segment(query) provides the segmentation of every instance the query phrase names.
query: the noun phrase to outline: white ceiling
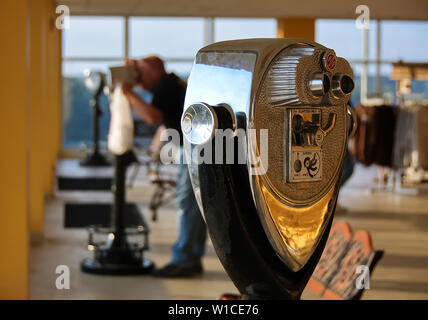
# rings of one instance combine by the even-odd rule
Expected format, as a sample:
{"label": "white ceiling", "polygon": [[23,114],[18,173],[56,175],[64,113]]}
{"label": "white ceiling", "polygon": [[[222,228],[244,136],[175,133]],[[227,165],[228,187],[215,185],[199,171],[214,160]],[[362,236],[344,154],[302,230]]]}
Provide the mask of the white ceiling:
{"label": "white ceiling", "polygon": [[348,0],[299,0],[295,1],[283,0],[157,0],[57,0],[57,4],[64,4],[69,6],[72,15],[121,15],[144,16],[192,16],[215,17],[307,17],[351,19],[357,17],[355,10],[358,5],[365,4],[370,8],[370,16],[374,19],[426,20],[428,20],[428,0]]}

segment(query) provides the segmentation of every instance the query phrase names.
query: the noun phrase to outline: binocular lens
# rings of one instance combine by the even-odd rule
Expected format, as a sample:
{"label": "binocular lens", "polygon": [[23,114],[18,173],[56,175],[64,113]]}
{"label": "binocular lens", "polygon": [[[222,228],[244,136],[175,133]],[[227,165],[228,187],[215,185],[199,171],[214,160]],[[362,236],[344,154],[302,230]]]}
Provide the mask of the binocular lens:
{"label": "binocular lens", "polygon": [[343,74],[336,74],[333,76],[332,83],[332,91],[334,95],[338,98],[345,96],[343,95],[348,95],[353,91],[354,87],[354,83],[352,79],[348,76]]}
{"label": "binocular lens", "polygon": [[318,97],[320,97],[326,94],[330,89],[330,80],[329,78],[326,74],[322,73],[315,73],[312,78],[309,82],[309,88],[313,96]]}
{"label": "binocular lens", "polygon": [[342,90],[345,94],[349,94],[353,91],[354,87],[354,83],[352,79],[349,76],[345,75],[341,78],[340,85]]}

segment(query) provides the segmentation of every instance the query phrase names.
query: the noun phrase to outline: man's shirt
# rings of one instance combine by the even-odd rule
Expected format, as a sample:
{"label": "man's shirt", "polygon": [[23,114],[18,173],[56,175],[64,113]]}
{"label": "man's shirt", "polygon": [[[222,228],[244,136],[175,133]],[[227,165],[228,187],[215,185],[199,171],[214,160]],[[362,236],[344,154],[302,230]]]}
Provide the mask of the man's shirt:
{"label": "man's shirt", "polygon": [[169,129],[174,129],[178,131],[180,135],[180,140],[182,145],[181,117],[183,110],[186,88],[186,83],[173,73],[165,75],[160,81],[157,87],[153,91],[153,95],[152,104],[163,112],[163,124]]}

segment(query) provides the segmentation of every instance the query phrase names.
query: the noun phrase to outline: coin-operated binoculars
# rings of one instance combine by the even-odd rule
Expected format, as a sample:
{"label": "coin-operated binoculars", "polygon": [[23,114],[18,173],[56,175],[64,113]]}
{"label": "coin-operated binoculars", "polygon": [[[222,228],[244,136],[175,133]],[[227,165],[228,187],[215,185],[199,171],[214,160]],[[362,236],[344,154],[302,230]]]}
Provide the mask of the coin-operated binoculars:
{"label": "coin-operated binoculars", "polygon": [[245,299],[299,299],[323,251],[332,221],[339,189],[339,182],[348,136],[356,125],[346,104],[354,87],[352,68],[345,59],[337,57],[334,51],[314,42],[296,39],[251,39],[216,43],[201,49],[198,53],[189,79],[182,121],[182,129],[185,139],[185,152],[194,191],[217,254],[230,277]]}
{"label": "coin-operated binoculars", "polygon": [[[134,144],[133,137],[133,119],[130,105],[119,86],[114,86],[110,107],[110,125],[108,137],[108,147],[113,156],[114,164],[114,175],[111,188],[113,196],[113,201],[110,214],[110,227],[106,228],[93,225],[89,230],[88,249],[94,253],[93,257],[84,259],[81,263],[81,271],[91,274],[114,275],[147,274],[153,270],[154,264],[145,258],[144,254],[149,248],[148,244],[149,228],[143,217],[140,224],[131,226],[126,222],[126,173],[129,166],[138,161],[133,149]],[[98,240],[105,239],[107,235],[107,240]],[[142,240],[137,241],[138,237]]]}
{"label": "coin-operated binoculars", "polygon": [[106,75],[102,72],[97,71],[85,70],[85,85],[92,95],[92,97],[90,100],[90,105],[93,110],[93,146],[91,151],[87,155],[80,163],[80,165],[86,167],[86,166],[101,167],[110,166],[111,164],[106,158],[99,150],[99,123],[102,112],[99,100],[101,95],[104,91],[106,84]]}

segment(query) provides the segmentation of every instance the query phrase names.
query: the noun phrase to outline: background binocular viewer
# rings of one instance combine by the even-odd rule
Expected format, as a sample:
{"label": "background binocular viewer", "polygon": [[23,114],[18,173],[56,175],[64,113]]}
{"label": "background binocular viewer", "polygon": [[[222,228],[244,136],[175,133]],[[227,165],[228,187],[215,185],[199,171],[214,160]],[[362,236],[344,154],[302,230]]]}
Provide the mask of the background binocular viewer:
{"label": "background binocular viewer", "polygon": [[[339,183],[348,137],[356,127],[347,103],[354,86],[352,69],[346,60],[336,56],[334,51],[314,42],[296,39],[251,39],[216,43],[201,49],[198,53],[189,79],[182,121],[186,157],[194,191],[218,256],[233,282],[244,297],[251,299],[298,299],[301,294],[321,255],[330,230],[339,190]],[[206,147],[215,144],[218,139],[233,141],[233,151],[246,155],[244,161],[239,161],[236,155],[229,161],[210,163],[198,162],[191,158]],[[218,136],[219,129],[228,130],[231,134]],[[238,142],[244,132],[245,145]],[[212,157],[216,158],[219,148],[214,148]]]}

